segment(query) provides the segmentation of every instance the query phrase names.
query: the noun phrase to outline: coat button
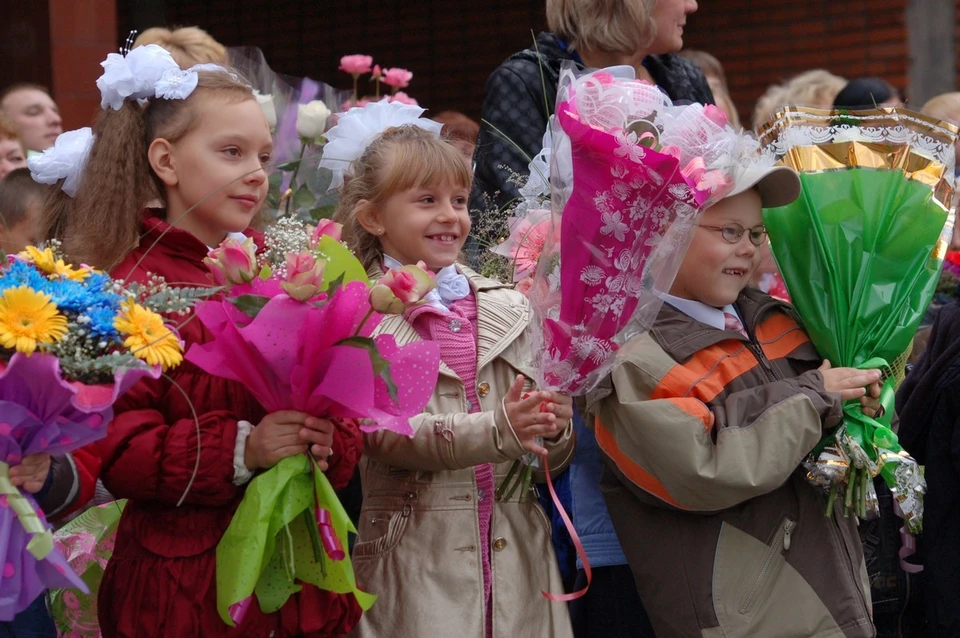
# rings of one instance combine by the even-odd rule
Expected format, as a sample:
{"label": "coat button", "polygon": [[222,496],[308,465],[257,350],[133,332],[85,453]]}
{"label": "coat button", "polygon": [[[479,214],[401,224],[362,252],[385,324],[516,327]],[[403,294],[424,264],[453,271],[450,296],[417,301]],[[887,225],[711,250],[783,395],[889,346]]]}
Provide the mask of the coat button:
{"label": "coat button", "polygon": [[483,382],[479,384],[477,391],[480,398],[485,397],[489,394],[490,390],[490,386],[488,382]]}
{"label": "coat button", "polygon": [[500,551],[504,549],[507,545],[507,541],[502,537],[499,537],[494,540],[493,547],[494,551]]}

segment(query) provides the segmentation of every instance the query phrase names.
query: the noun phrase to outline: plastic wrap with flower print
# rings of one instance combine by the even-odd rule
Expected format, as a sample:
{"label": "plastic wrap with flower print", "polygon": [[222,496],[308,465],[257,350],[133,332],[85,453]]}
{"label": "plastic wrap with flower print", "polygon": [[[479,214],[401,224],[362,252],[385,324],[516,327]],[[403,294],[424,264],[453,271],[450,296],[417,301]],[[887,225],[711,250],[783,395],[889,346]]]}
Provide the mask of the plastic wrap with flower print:
{"label": "plastic wrap with flower print", "polygon": [[534,323],[537,351],[541,353],[539,386],[579,395],[593,387],[612,366],[623,343],[648,329],[660,308],[660,294],[669,290],[697,219],[706,207],[723,197],[732,187],[737,155],[743,136],[731,128],[717,108],[696,104],[677,107],[654,85],[600,71],[577,77],[569,69],[562,74],[555,119],[550,132],[552,142],[550,181],[553,222],[544,224],[543,246],[529,294],[538,319]]}
{"label": "plastic wrap with flower print", "polygon": [[[268,411],[291,409],[322,417],[357,420],[364,432],[384,428],[412,435],[409,418],[421,412],[434,391],[439,365],[439,347],[427,341],[399,347],[391,335],[372,336],[384,312],[401,312],[421,301],[436,284],[423,269],[410,266],[393,278],[371,285],[360,262],[340,243],[340,225],[325,220],[315,230],[292,218],[284,218],[266,232],[266,250],[258,257],[252,242],[225,241],[207,260],[213,279],[230,287],[225,300],[200,304],[196,314],[213,335],[212,341],[192,346],[185,357],[208,373],[242,382]],[[228,625],[239,624],[254,599],[266,614],[278,610],[303,581],[340,594],[352,593],[362,608],[369,608],[375,597],[356,588],[351,562],[343,550],[354,527],[314,458],[297,454],[254,478],[217,549],[218,611]]]}
{"label": "plastic wrap with flower print", "polygon": [[117,398],[143,377],[155,377],[182,362],[182,344],[174,329],[165,324],[161,311],[169,317],[188,310],[209,290],[168,288],[162,280],[154,279],[150,285],[125,284],[91,268],[71,266],[58,254],[58,243],[44,248],[29,247],[17,257],[7,257],[0,274],[0,454],[0,542],[3,570],[0,580],[0,621],[9,621],[47,589],[86,588],[54,546],[50,528],[32,497],[12,485],[8,469],[30,454],[65,454],[104,437]]}

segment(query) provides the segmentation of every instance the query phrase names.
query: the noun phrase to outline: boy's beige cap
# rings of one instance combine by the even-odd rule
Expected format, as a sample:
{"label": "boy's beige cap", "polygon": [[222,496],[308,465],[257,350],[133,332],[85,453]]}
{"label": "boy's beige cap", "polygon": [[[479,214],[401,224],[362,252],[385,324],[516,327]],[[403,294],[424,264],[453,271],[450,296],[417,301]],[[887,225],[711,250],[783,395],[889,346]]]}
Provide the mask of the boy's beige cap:
{"label": "boy's beige cap", "polygon": [[752,166],[747,168],[737,177],[735,187],[726,197],[734,196],[755,187],[761,196],[763,208],[771,208],[788,205],[793,202],[799,197],[801,190],[801,185],[798,174],[793,169],[779,164],[778,166]]}

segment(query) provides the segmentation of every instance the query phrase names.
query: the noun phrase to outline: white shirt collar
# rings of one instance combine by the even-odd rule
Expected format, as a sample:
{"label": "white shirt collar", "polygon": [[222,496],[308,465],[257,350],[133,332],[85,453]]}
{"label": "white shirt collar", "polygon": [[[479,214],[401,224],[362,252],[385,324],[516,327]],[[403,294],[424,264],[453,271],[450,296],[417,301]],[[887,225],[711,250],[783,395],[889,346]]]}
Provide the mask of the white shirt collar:
{"label": "white shirt collar", "polygon": [[724,330],[726,325],[724,314],[729,313],[740,319],[739,314],[734,306],[729,304],[721,309],[711,306],[695,300],[685,299],[662,293],[661,298],[676,309],[697,321],[720,330]]}
{"label": "white shirt collar", "polygon": [[[452,303],[467,296],[470,292],[469,282],[465,276],[459,273],[455,264],[451,264],[435,273],[436,288],[428,293],[424,298],[426,302],[442,312],[447,312]],[[384,254],[384,265],[387,269],[402,268],[403,264],[391,256]]]}

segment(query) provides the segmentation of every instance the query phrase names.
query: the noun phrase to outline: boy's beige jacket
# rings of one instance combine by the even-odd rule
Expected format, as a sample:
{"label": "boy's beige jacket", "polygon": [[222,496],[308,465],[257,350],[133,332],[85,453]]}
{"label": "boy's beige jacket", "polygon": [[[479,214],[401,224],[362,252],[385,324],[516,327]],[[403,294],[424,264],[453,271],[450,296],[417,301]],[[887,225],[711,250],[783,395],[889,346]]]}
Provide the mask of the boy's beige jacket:
{"label": "boy's beige jacket", "polygon": [[[359,586],[380,596],[372,608],[364,614],[354,636],[390,638],[484,638],[483,574],[478,519],[478,500],[495,498],[478,490],[473,466],[493,462],[498,486],[514,460],[525,454],[503,411],[502,400],[517,373],[532,378],[532,353],[526,329],[532,317],[527,299],[507,286],[461,267],[478,297],[478,364],[476,380],[481,412],[469,414],[463,382],[442,363],[437,388],[424,413],[410,421],[416,433],[412,439],[384,431],[365,436],[365,455],[362,461],[363,501],[358,541],[352,556]],[[540,590],[562,594],[562,585],[551,540],[551,525],[534,495],[521,505],[515,493],[509,502],[494,502],[491,536],[493,634],[494,638],[572,636],[566,604],[546,600]],[[547,445],[553,475],[568,466],[575,446],[571,427],[558,440]],[[421,339],[403,317],[385,317],[378,332],[393,334],[400,346]]]}
{"label": "boy's beige jacket", "polygon": [[586,419],[594,428],[606,464],[601,486],[612,518],[658,638],[873,637],[869,584],[855,518],[844,518],[838,507],[830,520],[824,516],[826,495],[808,483],[800,462],[818,442],[825,428],[838,425],[842,412],[839,397],[824,391],[819,355],[786,306],[750,288],[739,297],[736,305],[751,339],[705,325],[665,304],[649,334],[626,346],[626,360],[612,372],[609,382],[586,398]]}

